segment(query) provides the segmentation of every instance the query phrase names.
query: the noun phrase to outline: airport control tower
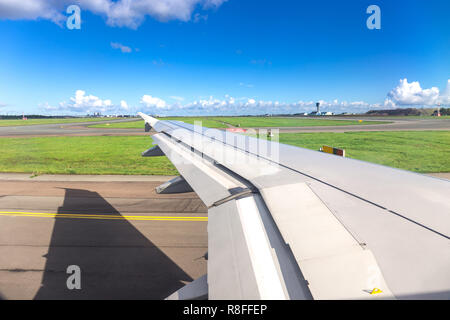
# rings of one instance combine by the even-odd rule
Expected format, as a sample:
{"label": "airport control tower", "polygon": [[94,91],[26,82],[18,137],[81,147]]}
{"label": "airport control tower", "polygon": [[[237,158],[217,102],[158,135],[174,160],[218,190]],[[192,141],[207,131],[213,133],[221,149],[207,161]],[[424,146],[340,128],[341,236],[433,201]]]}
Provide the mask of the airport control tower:
{"label": "airport control tower", "polygon": [[318,101],[316,104],[317,111],[316,109],[316,114],[320,114],[320,104]]}

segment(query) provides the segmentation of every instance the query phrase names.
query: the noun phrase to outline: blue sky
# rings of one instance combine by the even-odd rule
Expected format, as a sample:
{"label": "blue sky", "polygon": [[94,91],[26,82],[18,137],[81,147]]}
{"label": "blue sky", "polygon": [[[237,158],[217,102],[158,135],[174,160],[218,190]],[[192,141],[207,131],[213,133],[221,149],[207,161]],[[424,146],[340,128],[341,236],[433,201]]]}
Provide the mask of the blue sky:
{"label": "blue sky", "polygon": [[[415,106],[431,106],[437,103],[450,104],[450,2],[446,0],[412,1],[347,1],[161,0],[135,0],[129,7],[120,0],[76,1],[36,0],[41,6],[28,7],[28,1],[0,0],[0,113],[83,114],[96,111],[104,113],[133,113],[137,111],[161,114],[247,114],[312,111],[314,101],[321,101],[325,108],[337,112],[357,112],[370,109]],[[81,30],[68,30],[65,9],[69,4],[78,4],[81,9]],[[374,3],[381,8],[381,30],[368,30],[366,8]]]}

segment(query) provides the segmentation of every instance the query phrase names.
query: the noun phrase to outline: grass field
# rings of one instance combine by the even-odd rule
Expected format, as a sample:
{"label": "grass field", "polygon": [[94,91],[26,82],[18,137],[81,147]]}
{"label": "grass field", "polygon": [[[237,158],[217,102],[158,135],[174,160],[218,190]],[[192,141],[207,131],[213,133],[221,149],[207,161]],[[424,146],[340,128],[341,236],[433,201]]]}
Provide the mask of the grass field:
{"label": "grass field", "polygon": [[406,132],[356,132],[334,133],[294,133],[280,134],[280,142],[310,149],[317,150],[323,145],[327,145],[345,149],[347,157],[412,171],[424,173],[439,172],[450,172],[450,131],[408,131]]}
{"label": "grass field", "polygon": [[85,137],[48,137],[26,138],[0,138],[0,172],[26,172],[39,174],[43,173],[54,174],[139,174],[170,175],[176,174],[176,170],[166,157],[145,158],[141,156],[141,152],[151,147],[152,139],[147,136],[112,136],[108,137],[89,136]]}
{"label": "grass field", "polygon": [[[317,126],[329,126],[352,125],[365,125],[387,123],[391,122],[379,121],[364,121],[360,122],[357,120],[344,120],[322,119],[287,118],[266,117],[172,117],[170,118],[160,118],[164,120],[177,120],[192,124],[196,121],[202,121],[201,125],[205,127],[216,128],[225,128],[230,126],[251,127],[294,127]],[[137,121],[135,122],[105,124],[99,124],[90,126],[90,127],[103,128],[144,128],[144,121]]]}
{"label": "grass field", "polygon": [[97,121],[105,121],[119,119],[123,118],[66,118],[64,119],[44,119],[12,120],[6,120],[0,119],[0,126],[25,126],[29,125],[50,124],[74,123],[88,122]]}
{"label": "grass field", "polygon": [[[0,138],[0,172],[23,172],[40,174],[44,173],[53,174],[136,174],[173,175],[178,173],[166,157],[144,158],[139,154],[151,146],[151,139],[147,136],[92,136],[90,137],[50,137],[28,138]],[[418,172],[450,172],[450,131],[409,132],[359,132],[337,133],[288,133],[280,135],[280,142],[307,148],[317,150],[323,145],[328,145],[345,149],[348,157]]]}

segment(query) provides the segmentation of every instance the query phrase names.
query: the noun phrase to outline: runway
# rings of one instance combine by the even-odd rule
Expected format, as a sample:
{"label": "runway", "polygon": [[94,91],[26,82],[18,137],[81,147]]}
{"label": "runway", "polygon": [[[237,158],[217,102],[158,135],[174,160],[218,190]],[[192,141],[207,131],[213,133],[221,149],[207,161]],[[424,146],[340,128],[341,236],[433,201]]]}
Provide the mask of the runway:
{"label": "runway", "polygon": [[[0,137],[26,137],[49,136],[105,136],[148,135],[149,133],[144,132],[144,128],[138,129],[90,128],[89,126],[99,123],[112,123],[119,122],[136,121],[136,119],[125,119],[123,120],[117,120],[82,123],[53,124],[22,126],[6,127],[0,127]],[[402,118],[393,120],[380,118],[366,117],[363,116],[357,119],[368,120],[385,120],[392,123],[365,125],[331,126],[293,127],[274,127],[271,129],[279,129],[279,133],[312,132],[342,132],[365,131],[413,131],[436,130],[450,130],[450,119],[419,119],[415,118],[409,119]],[[343,120],[347,118],[335,118]],[[267,127],[259,129],[270,129]],[[350,119],[355,120],[355,118]]]}
{"label": "runway", "polygon": [[97,124],[113,123],[135,121],[139,120],[135,118],[133,119],[126,119],[102,121],[83,122],[77,123],[53,124],[27,125],[25,126],[10,126],[0,127],[0,137],[24,137],[47,136],[82,136],[105,135],[140,135],[149,134],[144,132],[144,128],[139,129],[92,128],[88,127]]}
{"label": "runway", "polygon": [[[0,296],[4,299],[162,299],[186,284],[206,273],[206,261],[204,257],[207,250],[207,209],[194,193],[171,195],[157,195],[153,189],[170,177],[134,177],[119,176],[108,181],[108,177],[98,176],[78,176],[70,181],[64,181],[66,176],[43,176],[36,180],[24,174],[0,174]],[[78,265],[81,270],[81,290],[69,290],[65,284],[69,275],[66,271],[69,265]]]}

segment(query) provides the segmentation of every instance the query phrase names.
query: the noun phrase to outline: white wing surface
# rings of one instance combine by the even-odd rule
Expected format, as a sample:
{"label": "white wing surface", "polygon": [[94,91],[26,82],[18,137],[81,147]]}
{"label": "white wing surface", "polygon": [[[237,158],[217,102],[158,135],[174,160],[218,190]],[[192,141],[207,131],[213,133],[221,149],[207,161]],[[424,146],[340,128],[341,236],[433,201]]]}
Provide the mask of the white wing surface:
{"label": "white wing surface", "polygon": [[199,279],[202,283],[193,284],[174,293],[170,298],[192,298],[197,296],[194,291],[203,288],[209,299],[450,299],[450,181],[365,162],[336,156],[225,131],[190,125],[179,121],[159,120],[144,114],[139,114],[157,133],[152,136],[159,149],[146,151],[150,155],[166,155],[176,167],[184,179],[208,207],[208,259],[207,276]]}

